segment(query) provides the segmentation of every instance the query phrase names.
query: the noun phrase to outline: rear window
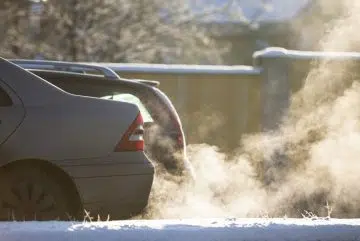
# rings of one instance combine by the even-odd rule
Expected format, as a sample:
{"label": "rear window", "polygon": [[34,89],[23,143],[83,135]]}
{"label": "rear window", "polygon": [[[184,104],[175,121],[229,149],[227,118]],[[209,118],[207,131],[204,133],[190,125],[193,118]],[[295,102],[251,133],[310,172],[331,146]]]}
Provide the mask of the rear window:
{"label": "rear window", "polygon": [[128,93],[124,93],[122,94],[118,94],[101,97],[104,99],[109,99],[117,101],[121,101],[134,104],[137,105],[140,111],[142,116],[145,123],[152,122],[153,122],[153,120],[148,110],[145,106],[140,100],[140,99],[133,95]]}

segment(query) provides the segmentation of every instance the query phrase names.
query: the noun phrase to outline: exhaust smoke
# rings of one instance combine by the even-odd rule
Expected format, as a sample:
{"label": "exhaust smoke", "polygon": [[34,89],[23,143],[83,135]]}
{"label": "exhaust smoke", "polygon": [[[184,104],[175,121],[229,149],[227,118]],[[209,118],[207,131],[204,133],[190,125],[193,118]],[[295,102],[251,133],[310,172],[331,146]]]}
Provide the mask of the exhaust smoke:
{"label": "exhaust smoke", "polygon": [[[356,66],[348,61],[323,60],[315,62],[304,81],[303,88],[292,96],[288,114],[282,121],[279,129],[244,137],[236,156],[220,152],[217,147],[204,144],[188,145],[188,153],[197,178],[195,182],[181,183],[165,172],[158,171],[155,179],[148,210],[140,218],[195,218],[218,217],[299,217],[310,212],[319,216],[346,217],[360,217],[360,184],[359,180],[360,170],[360,85],[352,72]],[[360,18],[360,1],[341,1],[345,14],[332,22],[332,26],[325,33],[320,44],[323,51],[355,51],[360,39],[360,32],[355,30]],[[325,9],[331,4],[338,4],[340,1],[319,1]]]}

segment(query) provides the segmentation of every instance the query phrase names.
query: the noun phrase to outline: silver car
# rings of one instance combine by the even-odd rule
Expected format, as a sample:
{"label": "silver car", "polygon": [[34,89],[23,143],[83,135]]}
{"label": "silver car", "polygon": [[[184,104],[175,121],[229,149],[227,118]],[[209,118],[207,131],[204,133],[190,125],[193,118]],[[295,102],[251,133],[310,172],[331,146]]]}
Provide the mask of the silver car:
{"label": "silver car", "polygon": [[142,116],[137,106],[129,103],[71,94],[13,63],[0,58],[0,183],[0,220],[14,219],[19,220],[49,220],[56,219],[65,220],[83,218],[85,209],[92,215],[110,215],[110,218],[126,218],[141,211],[147,204],[154,176],[154,166],[144,153],[143,126]]}

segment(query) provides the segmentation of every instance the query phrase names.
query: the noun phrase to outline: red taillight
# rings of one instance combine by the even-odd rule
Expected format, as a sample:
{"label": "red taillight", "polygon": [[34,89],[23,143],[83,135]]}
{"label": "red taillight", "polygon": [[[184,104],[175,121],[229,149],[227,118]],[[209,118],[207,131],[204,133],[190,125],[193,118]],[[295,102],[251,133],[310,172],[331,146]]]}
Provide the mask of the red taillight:
{"label": "red taillight", "polygon": [[139,113],[136,118],[125,133],[115,149],[115,152],[134,151],[143,151],[144,149],[144,141],[143,136],[144,132],[143,125],[143,119],[141,114]]}

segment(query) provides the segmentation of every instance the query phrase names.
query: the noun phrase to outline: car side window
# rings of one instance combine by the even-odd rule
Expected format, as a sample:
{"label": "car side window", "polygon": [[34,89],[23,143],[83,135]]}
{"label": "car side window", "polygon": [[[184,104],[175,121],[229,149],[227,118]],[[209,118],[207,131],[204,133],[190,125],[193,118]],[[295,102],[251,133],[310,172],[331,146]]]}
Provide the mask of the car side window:
{"label": "car side window", "polygon": [[0,107],[12,106],[10,105],[12,105],[12,101],[10,97],[4,89],[0,86]]}

